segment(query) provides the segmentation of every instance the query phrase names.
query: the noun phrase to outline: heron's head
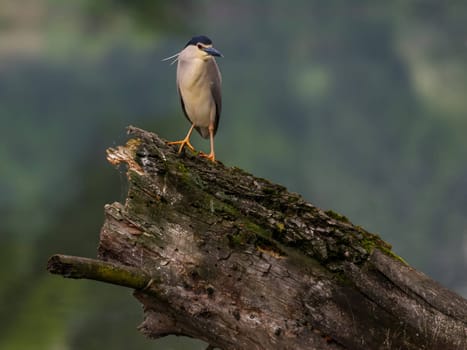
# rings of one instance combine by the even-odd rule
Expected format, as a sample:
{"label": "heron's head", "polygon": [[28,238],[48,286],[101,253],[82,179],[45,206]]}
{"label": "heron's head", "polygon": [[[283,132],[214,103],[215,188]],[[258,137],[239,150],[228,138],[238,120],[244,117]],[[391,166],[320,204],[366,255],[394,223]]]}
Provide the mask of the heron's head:
{"label": "heron's head", "polygon": [[212,42],[209,38],[203,35],[199,35],[201,36],[196,36],[190,39],[182,51],[184,57],[189,58],[199,58],[205,60],[213,56],[224,57],[218,50],[213,47]]}

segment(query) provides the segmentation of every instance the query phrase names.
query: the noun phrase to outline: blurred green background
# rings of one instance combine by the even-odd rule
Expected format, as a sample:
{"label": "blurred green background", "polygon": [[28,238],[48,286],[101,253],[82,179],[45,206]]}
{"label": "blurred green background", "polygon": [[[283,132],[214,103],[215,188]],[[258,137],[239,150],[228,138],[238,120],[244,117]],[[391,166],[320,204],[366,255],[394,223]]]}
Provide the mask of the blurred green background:
{"label": "blurred green background", "polygon": [[[104,204],[125,199],[125,171],[112,168],[105,160],[105,148],[126,142],[125,128],[129,123],[155,132],[170,140],[183,138],[189,126],[182,114],[175,88],[175,67],[160,60],[179,51],[193,34],[208,34],[225,57],[218,60],[223,76],[224,109],[216,142],[217,157],[228,166],[237,166],[286,186],[321,208],[335,210],[393,244],[395,251],[416,267],[462,295],[467,296],[467,23],[467,2],[426,0],[362,1],[235,1],[25,0],[0,0],[0,345],[0,350],[45,349],[203,349],[206,344],[177,336],[151,342],[136,331],[143,312],[129,290],[86,281],[72,281],[49,275],[44,271],[47,258],[55,252],[95,257]],[[208,152],[209,143],[195,136],[195,145]]]}

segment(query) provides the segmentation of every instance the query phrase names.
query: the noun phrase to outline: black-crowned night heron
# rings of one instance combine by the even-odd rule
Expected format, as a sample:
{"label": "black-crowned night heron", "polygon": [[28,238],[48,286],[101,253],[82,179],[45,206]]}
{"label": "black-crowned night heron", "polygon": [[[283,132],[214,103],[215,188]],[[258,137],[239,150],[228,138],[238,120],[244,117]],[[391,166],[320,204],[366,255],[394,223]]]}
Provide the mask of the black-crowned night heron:
{"label": "black-crowned night heron", "polygon": [[187,43],[182,51],[175,55],[166,59],[176,58],[174,62],[178,60],[176,82],[181,101],[182,108],[185,115],[192,125],[184,139],[179,141],[169,142],[169,144],[180,144],[178,153],[181,153],[185,145],[189,148],[194,151],[194,147],[190,144],[190,138],[193,128],[197,130],[203,138],[210,138],[210,142],[211,150],[209,154],[200,152],[200,155],[215,162],[214,139],[217,130],[222,107],[221,96],[221,75],[214,56],[218,56],[222,57],[222,54],[212,46],[212,42],[207,36],[195,36]]}

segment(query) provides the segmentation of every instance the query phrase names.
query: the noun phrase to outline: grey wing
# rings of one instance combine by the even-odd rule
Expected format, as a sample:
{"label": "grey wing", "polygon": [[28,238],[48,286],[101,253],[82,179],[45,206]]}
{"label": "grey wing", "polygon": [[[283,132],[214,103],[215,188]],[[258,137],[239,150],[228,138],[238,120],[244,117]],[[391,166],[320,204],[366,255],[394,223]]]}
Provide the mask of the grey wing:
{"label": "grey wing", "polygon": [[183,98],[179,87],[178,86],[178,82],[177,84],[177,88],[180,98],[180,100],[183,112],[185,116],[188,120],[191,124],[192,123],[186,111],[185,104],[183,100]]}
{"label": "grey wing", "polygon": [[211,86],[211,92],[215,103],[216,109],[214,124],[214,134],[216,134],[219,122],[222,109],[221,83],[221,75],[218,67],[215,61],[216,60],[212,60],[213,64],[209,68],[213,70],[211,75],[213,79]]}

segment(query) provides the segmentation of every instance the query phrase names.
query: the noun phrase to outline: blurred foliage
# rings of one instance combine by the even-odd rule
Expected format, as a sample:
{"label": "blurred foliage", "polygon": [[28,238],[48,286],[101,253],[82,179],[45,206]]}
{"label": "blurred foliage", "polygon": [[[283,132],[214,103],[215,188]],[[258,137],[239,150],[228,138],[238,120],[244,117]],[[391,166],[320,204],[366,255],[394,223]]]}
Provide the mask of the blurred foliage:
{"label": "blurred foliage", "polygon": [[[465,32],[467,2],[399,0],[381,4],[367,0],[297,1],[292,4],[275,0],[267,2],[177,1],[78,0],[71,2],[52,0],[3,0],[0,9],[0,114],[2,137],[0,152],[0,280],[0,321],[0,350],[45,349],[153,349],[202,349],[204,344],[176,337],[155,341],[145,339],[135,329],[142,315],[129,290],[83,281],[69,281],[45,274],[47,256],[58,252],[95,257],[104,203],[123,201],[126,193],[124,170],[115,170],[105,162],[105,148],[125,142],[124,126],[131,124],[152,130],[169,139],[179,139],[189,128],[181,113],[175,87],[175,67],[159,60],[178,51],[193,34],[208,34],[226,57],[218,61],[223,74],[224,109],[216,142],[218,159],[288,186],[319,207],[336,210],[393,244],[397,253],[450,288],[467,295],[467,215],[467,99],[467,38]],[[206,150],[207,143],[195,137],[195,145]]]}
{"label": "blurred foliage", "polygon": [[193,12],[193,2],[185,0],[170,1],[154,0],[103,0],[99,1],[87,0],[85,3],[85,20],[89,28],[92,32],[99,31],[107,31],[110,25],[120,18],[125,17],[129,19],[139,28],[145,31],[155,32],[164,31],[180,32],[183,27],[181,23],[188,19],[188,15]]}

